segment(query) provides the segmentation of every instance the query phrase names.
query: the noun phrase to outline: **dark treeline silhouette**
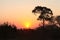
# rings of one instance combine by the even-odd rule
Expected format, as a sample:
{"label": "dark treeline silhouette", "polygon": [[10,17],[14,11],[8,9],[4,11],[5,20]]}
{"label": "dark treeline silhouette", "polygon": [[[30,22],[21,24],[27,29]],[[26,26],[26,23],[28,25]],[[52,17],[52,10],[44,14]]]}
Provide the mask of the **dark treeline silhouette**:
{"label": "dark treeline silhouette", "polygon": [[17,29],[16,26],[7,24],[8,23],[3,23],[5,24],[0,25],[0,40],[60,40],[60,27],[59,27],[55,25],[48,25],[44,27],[44,31],[42,26],[35,29]]}

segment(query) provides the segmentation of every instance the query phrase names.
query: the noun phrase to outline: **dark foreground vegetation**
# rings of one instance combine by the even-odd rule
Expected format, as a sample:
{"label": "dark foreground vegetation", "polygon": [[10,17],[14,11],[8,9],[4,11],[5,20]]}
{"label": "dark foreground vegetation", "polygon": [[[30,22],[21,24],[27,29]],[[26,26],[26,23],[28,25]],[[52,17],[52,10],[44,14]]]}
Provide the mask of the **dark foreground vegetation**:
{"label": "dark foreground vegetation", "polygon": [[24,30],[20,29],[17,29],[16,26],[13,25],[3,24],[1,25],[0,26],[0,40],[60,40],[60,28],[55,25],[50,25],[43,28],[44,27],[40,27],[35,29],[28,29],[30,30],[22,29]]}

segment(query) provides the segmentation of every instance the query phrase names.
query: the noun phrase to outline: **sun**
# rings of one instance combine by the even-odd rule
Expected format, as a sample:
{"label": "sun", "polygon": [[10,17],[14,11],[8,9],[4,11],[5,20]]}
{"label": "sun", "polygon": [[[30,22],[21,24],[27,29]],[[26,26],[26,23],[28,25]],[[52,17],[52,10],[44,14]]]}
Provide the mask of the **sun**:
{"label": "sun", "polygon": [[25,29],[29,29],[31,24],[28,22],[26,22],[25,25]]}

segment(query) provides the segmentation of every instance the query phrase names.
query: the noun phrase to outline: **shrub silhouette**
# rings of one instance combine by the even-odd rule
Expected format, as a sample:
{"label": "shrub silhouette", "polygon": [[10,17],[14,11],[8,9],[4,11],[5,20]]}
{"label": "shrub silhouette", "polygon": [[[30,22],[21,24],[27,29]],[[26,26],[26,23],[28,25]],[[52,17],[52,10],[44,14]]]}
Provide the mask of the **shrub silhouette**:
{"label": "shrub silhouette", "polygon": [[17,30],[15,26],[12,26],[6,23],[5,23],[1,25],[0,26],[0,38],[4,39],[8,38],[12,38],[17,36],[16,35]]}

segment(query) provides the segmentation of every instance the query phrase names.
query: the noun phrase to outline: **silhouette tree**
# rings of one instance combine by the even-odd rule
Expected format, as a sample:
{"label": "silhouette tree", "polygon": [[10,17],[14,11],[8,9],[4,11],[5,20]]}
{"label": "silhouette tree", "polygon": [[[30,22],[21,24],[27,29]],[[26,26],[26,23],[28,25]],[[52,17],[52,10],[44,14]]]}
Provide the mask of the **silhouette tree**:
{"label": "silhouette tree", "polygon": [[43,28],[44,26],[44,22],[45,20],[49,20],[50,21],[52,17],[53,19],[53,14],[51,9],[46,7],[38,6],[34,8],[35,9],[31,11],[34,13],[35,15],[35,13],[39,13],[40,14],[38,18],[38,20],[43,19]]}

